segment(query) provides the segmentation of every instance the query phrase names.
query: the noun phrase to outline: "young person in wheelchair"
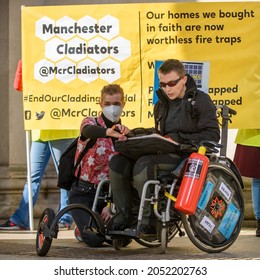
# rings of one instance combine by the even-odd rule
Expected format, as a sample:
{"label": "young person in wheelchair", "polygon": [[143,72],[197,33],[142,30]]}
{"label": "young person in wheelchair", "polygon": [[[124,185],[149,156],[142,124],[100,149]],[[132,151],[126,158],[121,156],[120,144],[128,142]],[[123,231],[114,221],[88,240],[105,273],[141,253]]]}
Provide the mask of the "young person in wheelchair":
{"label": "young person in wheelchair", "polygon": [[[108,163],[110,159],[115,153],[114,144],[114,140],[127,134],[129,130],[126,126],[122,125],[120,118],[125,103],[124,98],[124,91],[118,84],[110,84],[103,87],[101,91],[101,96],[100,105],[103,113],[97,118],[89,117],[84,118],[80,128],[81,136],[78,141],[75,162],[76,162],[87,143],[94,140],[94,145],[90,147],[85,156],[84,156],[75,172],[75,179],[71,187],[69,200],[70,204],[76,203],[85,205],[91,210],[94,200],[97,186],[100,181],[107,180],[109,179],[109,168]],[[83,210],[72,210],[72,215],[77,226],[80,232],[81,239],[90,246],[98,246],[103,241],[86,233],[84,230],[86,225],[88,225],[90,218]],[[104,222],[107,222],[111,216],[110,209],[103,203],[98,209]],[[117,126],[117,132],[113,127],[113,126]]]}
{"label": "young person in wheelchair", "polygon": [[[159,99],[154,108],[155,127],[162,136],[167,136],[180,143],[187,143],[194,142],[198,144],[203,140],[208,140],[218,142],[220,138],[220,132],[216,114],[216,108],[208,95],[198,89],[193,78],[186,73],[184,65],[178,60],[174,59],[168,59],[162,64],[158,70],[160,88],[156,92]],[[159,170],[173,170],[182,159],[183,155],[175,153],[170,154],[146,155],[140,157],[135,161],[121,154],[114,155],[110,161],[109,165],[110,169],[110,180],[113,198],[117,213],[113,221],[112,230],[123,230],[134,225],[134,221],[131,204],[132,198],[133,188],[137,190],[140,198],[142,193],[144,183],[148,180],[156,179]],[[149,202],[145,202],[142,223],[140,230],[141,236],[152,234],[156,234],[156,220]]]}

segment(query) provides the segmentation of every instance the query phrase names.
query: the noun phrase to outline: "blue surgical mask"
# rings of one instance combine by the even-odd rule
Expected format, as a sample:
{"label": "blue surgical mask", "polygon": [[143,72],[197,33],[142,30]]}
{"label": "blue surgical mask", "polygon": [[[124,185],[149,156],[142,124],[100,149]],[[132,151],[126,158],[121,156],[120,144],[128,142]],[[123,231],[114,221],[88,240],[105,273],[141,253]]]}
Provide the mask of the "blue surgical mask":
{"label": "blue surgical mask", "polygon": [[103,111],[104,116],[109,120],[114,123],[115,122],[119,120],[122,112],[122,107],[120,106],[115,105],[112,105],[104,107],[102,111]]}

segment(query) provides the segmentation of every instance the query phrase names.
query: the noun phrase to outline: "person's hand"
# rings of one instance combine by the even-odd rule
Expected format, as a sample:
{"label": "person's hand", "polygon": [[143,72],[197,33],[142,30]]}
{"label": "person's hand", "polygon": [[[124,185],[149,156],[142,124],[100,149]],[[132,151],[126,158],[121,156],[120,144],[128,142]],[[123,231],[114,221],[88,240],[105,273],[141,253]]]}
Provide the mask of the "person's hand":
{"label": "person's hand", "polygon": [[126,126],[119,124],[117,124],[112,127],[113,128],[108,128],[106,132],[106,136],[114,137],[115,138],[119,138],[121,140],[125,140],[128,138],[125,135],[130,131]]}
{"label": "person's hand", "polygon": [[111,211],[110,213],[110,208],[107,206],[103,208],[101,213],[100,215],[102,219],[105,223],[109,221],[112,216]]}

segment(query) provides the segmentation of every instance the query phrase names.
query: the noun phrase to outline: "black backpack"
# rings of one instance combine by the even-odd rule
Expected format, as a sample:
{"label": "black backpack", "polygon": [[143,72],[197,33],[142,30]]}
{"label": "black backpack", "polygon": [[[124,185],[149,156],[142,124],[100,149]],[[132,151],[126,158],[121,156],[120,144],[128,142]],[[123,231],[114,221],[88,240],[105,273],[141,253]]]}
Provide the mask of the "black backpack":
{"label": "black backpack", "polygon": [[[76,169],[85,155],[89,149],[93,147],[96,142],[97,139],[90,139],[84,149],[80,154],[77,161],[74,166],[74,163],[77,146],[77,143],[80,136],[76,138],[64,152],[61,156],[60,159],[58,169],[58,180],[57,185],[58,187],[63,189],[70,190],[72,184],[75,178],[74,172],[75,174]],[[78,180],[80,175],[81,170],[80,167],[76,177],[77,181]],[[96,121],[97,123],[97,119],[95,119]]]}

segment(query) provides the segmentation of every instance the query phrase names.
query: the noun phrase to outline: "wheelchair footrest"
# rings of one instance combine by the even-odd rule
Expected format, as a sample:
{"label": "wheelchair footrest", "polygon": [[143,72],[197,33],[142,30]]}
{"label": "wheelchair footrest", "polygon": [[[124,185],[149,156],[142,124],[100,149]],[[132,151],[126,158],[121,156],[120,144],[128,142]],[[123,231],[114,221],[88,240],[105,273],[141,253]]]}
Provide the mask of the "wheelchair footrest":
{"label": "wheelchair footrest", "polygon": [[139,233],[138,233],[136,228],[127,228],[123,230],[108,230],[108,233],[106,234],[111,235],[123,236],[134,237],[138,237]]}

